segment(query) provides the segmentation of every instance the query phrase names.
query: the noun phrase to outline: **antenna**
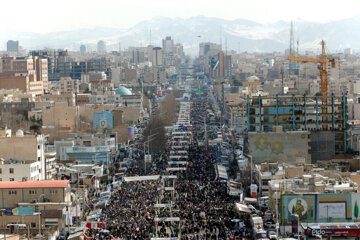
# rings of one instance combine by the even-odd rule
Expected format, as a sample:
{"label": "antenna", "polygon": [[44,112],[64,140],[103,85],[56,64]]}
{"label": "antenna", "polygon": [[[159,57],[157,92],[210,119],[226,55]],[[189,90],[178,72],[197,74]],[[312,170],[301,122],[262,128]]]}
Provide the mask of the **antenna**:
{"label": "antenna", "polygon": [[220,50],[222,50],[222,27],[220,24]]}
{"label": "antenna", "polygon": [[152,43],[151,31],[151,27],[150,30],[149,34],[150,40],[150,46]]}
{"label": "antenna", "polygon": [[289,55],[292,56],[294,55],[294,51],[295,49],[294,44],[294,40],[293,25],[293,21],[291,21],[290,32],[290,50]]}
{"label": "antenna", "polygon": [[225,37],[225,53],[227,56],[227,39]]}

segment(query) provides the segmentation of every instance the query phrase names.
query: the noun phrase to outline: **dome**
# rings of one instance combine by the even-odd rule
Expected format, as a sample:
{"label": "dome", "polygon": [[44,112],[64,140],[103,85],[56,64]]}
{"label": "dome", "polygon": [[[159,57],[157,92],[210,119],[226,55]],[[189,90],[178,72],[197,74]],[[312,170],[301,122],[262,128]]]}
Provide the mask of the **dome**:
{"label": "dome", "polygon": [[115,90],[115,93],[121,95],[132,95],[132,94],[131,90],[123,86],[121,86]]}
{"label": "dome", "polygon": [[247,81],[259,81],[259,78],[256,76],[251,76],[247,78]]}

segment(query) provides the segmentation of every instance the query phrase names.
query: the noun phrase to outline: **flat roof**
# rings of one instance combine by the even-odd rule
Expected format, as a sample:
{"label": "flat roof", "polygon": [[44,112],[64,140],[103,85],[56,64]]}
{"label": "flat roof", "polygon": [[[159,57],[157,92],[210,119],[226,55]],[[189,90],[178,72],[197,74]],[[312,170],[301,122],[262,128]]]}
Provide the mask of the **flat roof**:
{"label": "flat roof", "polygon": [[69,181],[67,180],[46,180],[42,181],[25,181],[21,182],[17,181],[6,181],[0,182],[0,189],[22,188],[64,188],[68,186]]}

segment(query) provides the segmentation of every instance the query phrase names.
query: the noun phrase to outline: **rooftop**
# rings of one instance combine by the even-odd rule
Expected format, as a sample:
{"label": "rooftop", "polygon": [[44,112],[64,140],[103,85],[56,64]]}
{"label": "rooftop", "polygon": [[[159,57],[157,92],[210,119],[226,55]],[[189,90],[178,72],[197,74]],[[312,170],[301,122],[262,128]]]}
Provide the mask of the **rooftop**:
{"label": "rooftop", "polygon": [[20,188],[64,188],[68,186],[69,182],[68,180],[46,180],[42,181],[26,181],[22,182],[14,181],[6,181],[0,182],[0,189]]}

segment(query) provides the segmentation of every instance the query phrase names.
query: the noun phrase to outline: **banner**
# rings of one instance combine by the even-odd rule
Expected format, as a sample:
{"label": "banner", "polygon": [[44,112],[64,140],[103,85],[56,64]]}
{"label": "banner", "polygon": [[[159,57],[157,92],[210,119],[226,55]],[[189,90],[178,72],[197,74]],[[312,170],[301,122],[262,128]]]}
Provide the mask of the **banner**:
{"label": "banner", "polygon": [[251,184],[250,186],[250,190],[251,198],[256,198],[257,196],[257,185],[255,184]]}

